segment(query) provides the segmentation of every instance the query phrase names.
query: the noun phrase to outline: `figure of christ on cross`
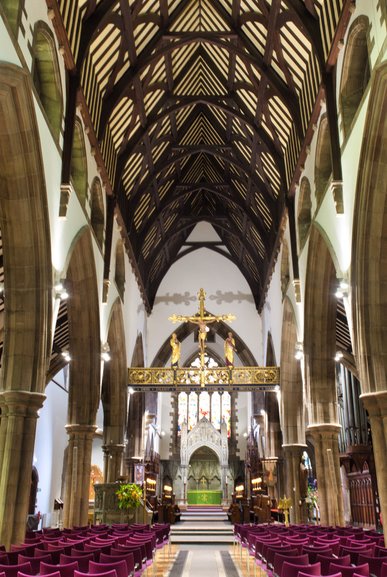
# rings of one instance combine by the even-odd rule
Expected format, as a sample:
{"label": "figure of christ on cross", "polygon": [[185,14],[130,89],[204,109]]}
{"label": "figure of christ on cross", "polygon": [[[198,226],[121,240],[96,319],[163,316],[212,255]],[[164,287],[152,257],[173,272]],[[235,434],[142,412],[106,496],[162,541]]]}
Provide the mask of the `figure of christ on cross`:
{"label": "figure of christ on cross", "polygon": [[230,314],[220,315],[209,315],[205,309],[205,300],[206,294],[203,288],[201,288],[198,293],[199,307],[199,311],[194,315],[178,315],[174,314],[168,318],[174,323],[181,322],[191,322],[198,325],[198,334],[200,357],[200,365],[203,370],[205,367],[204,358],[208,328],[208,324],[222,320],[230,322],[236,318],[235,316]]}

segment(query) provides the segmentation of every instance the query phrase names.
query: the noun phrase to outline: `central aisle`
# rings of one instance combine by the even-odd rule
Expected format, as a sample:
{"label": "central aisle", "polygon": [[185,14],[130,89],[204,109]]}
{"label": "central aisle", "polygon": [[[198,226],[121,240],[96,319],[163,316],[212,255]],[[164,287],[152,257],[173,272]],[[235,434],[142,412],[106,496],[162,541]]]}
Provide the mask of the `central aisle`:
{"label": "central aisle", "polygon": [[177,547],[176,557],[169,573],[169,577],[240,577],[241,575],[232,558],[233,528],[229,522],[223,508],[214,506],[206,507],[192,506],[182,513],[181,522],[174,525],[171,530],[171,543]]}
{"label": "central aisle", "polygon": [[180,549],[168,577],[240,577],[241,575],[234,563],[229,551],[223,548],[209,544],[199,546],[184,546],[185,551]]}

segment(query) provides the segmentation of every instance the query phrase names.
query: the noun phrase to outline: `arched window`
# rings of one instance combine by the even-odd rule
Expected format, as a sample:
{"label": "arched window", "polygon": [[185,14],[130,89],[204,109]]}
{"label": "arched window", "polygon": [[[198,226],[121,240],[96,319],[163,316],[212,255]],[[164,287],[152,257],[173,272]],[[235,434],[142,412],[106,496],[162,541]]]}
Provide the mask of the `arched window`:
{"label": "arched window", "polygon": [[85,145],[81,122],[77,119],[75,122],[73,142],[71,164],[71,175],[74,188],[83,207],[85,207],[87,195],[87,184],[88,180],[87,175],[87,165]]}
{"label": "arched window", "polygon": [[42,22],[38,22],[35,28],[33,47],[33,78],[34,84],[54,137],[58,141],[60,133],[62,120],[63,103],[59,68],[54,39],[46,24]]}
{"label": "arched window", "polygon": [[21,3],[20,0],[2,0],[1,2],[3,10],[7,18],[10,27],[15,35],[16,36],[19,24]]}
{"label": "arched window", "polygon": [[124,247],[123,243],[120,239],[116,244],[115,263],[115,281],[119,295],[122,300],[124,299],[125,283],[125,268]]}
{"label": "arched window", "polygon": [[91,188],[91,225],[95,234],[99,246],[102,250],[103,245],[104,229],[104,213],[103,196],[101,183],[99,179],[95,178],[93,181]]}
{"label": "arched window", "polygon": [[311,209],[312,205],[311,200],[311,189],[309,181],[306,177],[303,177],[301,181],[298,204],[297,220],[298,228],[299,250],[301,251],[305,243],[308,234],[311,222]]}
{"label": "arched window", "polygon": [[331,157],[330,136],[328,120],[327,116],[324,114],[321,119],[317,138],[315,162],[315,193],[318,206],[319,205],[327,188],[332,171]]}
{"label": "arched window", "polygon": [[[187,423],[189,431],[204,417],[208,419],[218,431],[222,425],[220,423],[225,422],[227,426],[228,437],[231,433],[231,395],[227,392],[220,393],[218,392],[209,393],[205,391],[200,393],[192,392],[188,394],[184,392],[179,393],[178,398],[178,432],[180,432],[183,423]],[[218,364],[215,359],[206,355],[206,366],[215,368]],[[200,366],[200,358],[198,356],[190,365],[196,367]]]}
{"label": "arched window", "polygon": [[289,250],[287,241],[284,238],[282,247],[281,268],[281,284],[282,296],[284,297],[286,293],[289,283],[290,278],[289,259]]}
{"label": "arched window", "polygon": [[343,122],[343,126],[345,137],[349,134],[352,123],[369,81],[370,77],[370,69],[368,47],[369,19],[364,16],[360,16],[353,23],[348,34],[348,38],[343,63],[340,93],[340,100]]}

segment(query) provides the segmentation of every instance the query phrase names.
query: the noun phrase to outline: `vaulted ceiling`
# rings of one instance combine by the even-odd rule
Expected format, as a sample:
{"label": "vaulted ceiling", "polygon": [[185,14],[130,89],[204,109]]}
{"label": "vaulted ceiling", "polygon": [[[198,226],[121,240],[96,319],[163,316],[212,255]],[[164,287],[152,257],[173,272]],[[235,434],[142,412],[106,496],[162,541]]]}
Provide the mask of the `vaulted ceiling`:
{"label": "vaulted ceiling", "polygon": [[[102,0],[47,0],[47,4],[55,13],[57,30],[63,41],[70,78],[76,79],[77,97],[85,106],[92,133],[104,165],[105,180],[124,225],[124,233],[149,310],[152,306],[160,283],[171,265],[183,255],[203,246],[218,252],[235,263],[248,281],[258,309],[262,307],[271,273],[278,251],[284,214],[291,200],[305,153],[306,138],[335,45],[343,15],[350,3],[343,0]],[[187,238],[200,220],[210,223],[222,241],[215,243],[187,243]]]}

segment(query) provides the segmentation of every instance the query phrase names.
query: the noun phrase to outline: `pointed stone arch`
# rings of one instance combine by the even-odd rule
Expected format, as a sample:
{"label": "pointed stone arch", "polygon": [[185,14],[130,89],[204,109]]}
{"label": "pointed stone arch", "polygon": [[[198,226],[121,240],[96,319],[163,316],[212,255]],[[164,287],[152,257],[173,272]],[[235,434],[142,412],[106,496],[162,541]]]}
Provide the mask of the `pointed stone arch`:
{"label": "pointed stone arch", "polygon": [[298,200],[297,220],[298,230],[299,251],[300,253],[303,248],[310,230],[311,222],[311,211],[312,207],[311,192],[311,188],[310,183],[307,177],[303,177],[300,184],[300,188]]}
{"label": "pointed stone arch", "polygon": [[353,288],[352,308],[354,323],[354,336],[355,354],[359,371],[363,402],[370,418],[376,469],[381,507],[383,518],[387,519],[387,466],[385,456],[387,452],[387,360],[386,353],[387,331],[387,201],[386,183],[387,179],[386,160],[387,146],[387,63],[376,70],[372,82],[358,173],[352,244],[353,264],[351,275],[351,284]]}
{"label": "pointed stone arch", "polygon": [[272,336],[271,332],[269,332],[267,337],[266,352],[266,366],[276,366],[276,357],[274,345]]}
{"label": "pointed stone arch", "polygon": [[90,217],[91,225],[95,235],[98,245],[102,251],[103,247],[105,218],[104,211],[103,192],[101,182],[99,178],[95,177],[92,183],[90,193],[90,207],[91,213]]}
{"label": "pointed stone arch", "polygon": [[[170,339],[173,331],[177,334],[177,338],[181,342],[184,340],[195,331],[197,330],[197,325],[190,323],[184,323],[170,331],[171,333],[164,342],[155,356],[151,366],[159,367],[166,366],[170,358],[171,351],[170,344]],[[238,352],[238,356],[244,366],[256,366],[256,360],[248,347],[237,333],[233,332],[236,344],[236,348]],[[220,321],[211,325],[214,331],[218,335],[223,339],[227,339],[227,334],[230,330],[229,326],[222,321]]]}
{"label": "pointed stone arch", "polygon": [[336,307],[335,289],[337,283],[334,263],[328,247],[318,229],[313,225],[310,233],[305,294],[304,356],[306,381],[309,395],[309,424],[307,432],[313,442],[316,459],[316,469],[319,492],[319,504],[322,524],[343,524],[343,502],[340,484],[340,472],[338,442],[340,427],[338,423],[336,386],[335,378],[336,326]]}
{"label": "pointed stone arch", "polygon": [[117,241],[115,253],[115,280],[118,292],[120,297],[122,301],[124,300],[125,284],[125,253],[124,244],[121,239]]}
{"label": "pointed stone arch", "polygon": [[39,21],[35,26],[32,51],[33,57],[32,75],[34,84],[54,137],[56,141],[58,141],[61,129],[63,109],[63,99],[59,67],[54,37],[46,23]]}
{"label": "pointed stone arch", "polygon": [[64,504],[64,526],[86,525],[88,517],[88,494],[91,463],[92,442],[96,428],[95,423],[100,397],[100,380],[101,354],[99,307],[96,273],[91,235],[89,228],[84,228],[79,233],[72,246],[67,271],[67,284],[70,295],[67,306],[69,326],[69,349],[71,354],[69,400],[67,433],[69,437],[67,465],[65,475]]}
{"label": "pointed stone arch", "polygon": [[30,479],[37,414],[44,401],[45,378],[51,344],[52,308],[52,275],[48,209],[39,133],[29,79],[25,71],[12,64],[0,64],[0,225],[4,262],[4,340],[0,389],[1,418],[0,425],[0,443],[2,447],[0,455],[0,541],[7,547],[24,539],[30,488],[26,479]]}
{"label": "pointed stone arch", "polygon": [[315,195],[317,204],[317,208],[319,207],[326,191],[329,183],[332,171],[330,133],[327,114],[323,114],[320,121],[317,137],[315,159]]}
{"label": "pointed stone arch", "polygon": [[343,62],[340,90],[340,102],[344,134],[346,138],[350,132],[351,126],[370,79],[370,73],[369,50],[368,46],[369,38],[369,19],[363,15],[356,18],[350,28],[348,34]]}
{"label": "pointed stone arch", "polygon": [[113,305],[110,317],[107,341],[109,346],[111,359],[104,363],[101,398],[104,412],[103,429],[103,447],[105,458],[104,482],[116,482],[120,474],[124,443],[124,435],[126,422],[127,392],[127,373],[126,350],[124,326],[121,304],[118,299]]}
{"label": "pointed stone arch", "polygon": [[87,165],[87,160],[85,143],[81,121],[77,118],[75,121],[71,160],[71,176],[74,188],[81,204],[85,209],[87,197],[88,176]]}

